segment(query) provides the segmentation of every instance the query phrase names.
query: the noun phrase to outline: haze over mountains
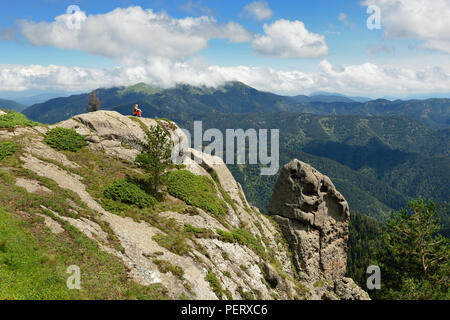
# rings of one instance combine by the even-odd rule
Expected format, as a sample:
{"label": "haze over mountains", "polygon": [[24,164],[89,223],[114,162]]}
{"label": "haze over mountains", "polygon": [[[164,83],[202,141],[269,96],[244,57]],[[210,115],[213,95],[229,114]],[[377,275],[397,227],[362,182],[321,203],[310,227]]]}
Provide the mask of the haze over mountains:
{"label": "haze over mountains", "polygon": [[[296,158],[309,163],[331,178],[347,199],[352,210],[380,218],[392,209],[404,208],[408,200],[422,196],[435,199],[440,207],[448,208],[447,204],[450,199],[447,188],[450,183],[450,99],[440,99],[393,101],[382,99],[367,101],[363,97],[351,98],[340,95],[321,92],[308,96],[287,97],[260,91],[238,82],[231,82],[217,88],[199,87],[180,85],[170,89],[163,89],[141,83],[133,86],[96,90],[97,95],[101,101],[103,110],[113,110],[126,115],[130,114],[134,104],[138,102],[146,117],[169,118],[188,130],[192,128],[193,120],[203,120],[203,129],[214,128],[224,130],[229,128],[280,129],[280,165]],[[57,98],[27,108],[23,113],[32,120],[44,123],[55,123],[85,112],[89,93]],[[248,199],[265,213],[277,176],[269,177],[260,176],[260,166],[235,165],[229,166],[238,182],[242,184]],[[444,224],[450,215],[445,213]]]}
{"label": "haze over mountains", "polygon": [[10,100],[6,99],[0,99],[0,108],[3,108],[13,110],[19,112],[20,112],[26,109],[28,107],[24,105],[15,101]]}
{"label": "haze over mountains", "polygon": [[[406,116],[412,119],[419,121],[432,128],[450,128],[449,99],[436,99],[404,101],[400,100],[392,101],[381,99],[357,103],[355,99],[363,100],[367,98],[350,98],[333,94],[318,93],[309,97],[305,96],[290,97],[277,95],[272,93],[259,91],[239,82],[231,82],[217,88],[203,87],[196,87],[188,85],[181,85],[168,89],[163,89],[141,83],[134,86],[95,90],[102,104],[102,109],[113,110],[128,114],[135,103],[141,104],[145,115],[150,117],[159,116],[167,117],[171,114],[208,112],[231,113],[263,113],[283,111],[302,113],[334,115],[349,115],[382,116],[393,115]],[[85,112],[89,93],[85,93],[68,97],[52,99],[43,103],[33,105],[23,112],[34,120],[46,123],[53,123],[64,120],[72,116]]]}

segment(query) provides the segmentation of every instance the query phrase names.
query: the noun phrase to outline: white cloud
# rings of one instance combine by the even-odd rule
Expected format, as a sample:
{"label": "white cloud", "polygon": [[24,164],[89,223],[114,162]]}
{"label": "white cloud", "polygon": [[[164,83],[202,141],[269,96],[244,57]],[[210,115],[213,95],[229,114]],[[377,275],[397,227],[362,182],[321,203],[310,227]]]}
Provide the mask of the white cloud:
{"label": "white cloud", "polygon": [[196,55],[208,46],[208,41],[212,39],[227,39],[233,43],[239,43],[250,42],[257,53],[265,55],[286,58],[309,58],[322,56],[328,54],[328,49],[324,36],[310,32],[301,21],[278,20],[271,24],[264,24],[264,35],[254,35],[237,22],[229,22],[225,24],[218,24],[214,18],[206,16],[196,17],[188,17],[180,19],[173,18],[164,13],[155,13],[151,9],[145,10],[140,7],[131,7],[127,8],[118,8],[106,14],[92,15],[87,16],[83,11],[57,16],[53,22],[46,22],[20,21],[20,28],[22,35],[34,46],[50,46],[62,49],[75,50],[80,50],[90,54],[108,57],[127,63],[140,64],[149,59],[162,58],[180,61]]}
{"label": "white cloud", "polygon": [[431,1],[415,0],[364,0],[361,4],[366,6],[375,5],[381,9],[381,17],[384,33],[388,38],[397,39],[416,39],[424,41],[421,47],[446,53],[450,53],[450,0],[435,0]]}
{"label": "white cloud", "polygon": [[265,55],[286,58],[313,58],[323,56],[328,54],[328,48],[324,36],[310,32],[306,29],[304,23],[300,21],[290,21],[282,19],[269,25],[264,23],[264,29],[265,35],[257,35],[252,44],[254,49],[259,53]]}
{"label": "white cloud", "polygon": [[269,19],[273,16],[273,12],[266,1],[255,1],[243,7],[244,13],[261,21]]}
{"label": "white cloud", "polygon": [[[321,61],[316,72],[305,72],[301,70],[278,70],[273,68],[240,66],[226,67],[207,64],[191,58],[208,45],[208,41],[215,38],[228,39],[233,42],[250,42],[256,52],[263,55],[286,58],[312,58],[328,55],[328,47],[324,36],[310,32],[301,21],[278,20],[270,24],[264,24],[264,35],[253,35],[237,23],[218,24],[212,17],[174,19],[163,13],[157,13],[137,7],[118,9],[105,14],[87,16],[82,12],[77,13],[81,23],[79,29],[69,28],[67,24],[71,16],[67,15],[56,17],[53,23],[21,21],[21,33],[35,46],[51,46],[64,49],[78,50],[119,60],[122,66],[109,69],[93,69],[59,66],[38,66],[0,65],[0,91],[21,91],[31,89],[48,90],[88,91],[96,88],[129,85],[142,81],[165,87],[171,87],[177,83],[216,86],[227,81],[241,81],[258,89],[284,94],[299,94],[322,90],[354,95],[382,96],[387,95],[403,95],[436,92],[447,92],[450,85],[450,63],[436,59],[418,62],[402,60],[383,66],[370,63],[346,66],[333,65],[327,60]],[[422,33],[421,28],[406,32],[389,19],[389,14],[382,12],[385,30],[389,36],[419,38],[425,41],[424,46],[445,51],[447,47],[446,35],[431,38],[432,32]],[[440,28],[448,22],[432,17],[440,27],[435,32],[441,33]],[[383,47],[370,47],[371,52],[389,50]],[[369,0],[386,6],[386,0]],[[434,61],[438,61],[440,67],[434,67]],[[397,4],[405,0],[391,0]],[[428,21],[424,28],[431,28]]]}
{"label": "white cloud", "polygon": [[299,70],[280,71],[272,68],[240,66],[231,67],[211,66],[196,60],[189,62],[174,62],[168,59],[158,59],[149,60],[145,65],[130,67],[119,67],[111,69],[87,69],[74,67],[54,66],[34,66],[0,65],[0,91],[17,91],[30,89],[53,90],[87,91],[100,87],[109,87],[135,84],[142,81],[167,88],[173,86],[177,83],[187,83],[193,85],[201,85],[216,86],[228,81],[241,81],[260,90],[292,95],[312,92],[321,90],[352,95],[382,96],[387,95],[402,95],[426,93],[447,92],[450,85],[450,71],[440,67],[416,67],[380,66],[370,63],[366,63],[358,65],[342,66],[334,65],[327,60],[321,61],[316,72],[306,72]]}
{"label": "white cloud", "polygon": [[56,17],[54,22],[50,23],[44,22],[36,23],[29,21],[20,21],[22,34],[35,46],[51,46],[63,49],[81,50],[91,54],[104,56],[116,59],[145,59],[151,57],[163,57],[175,59],[182,59],[195,54],[207,47],[208,40],[215,38],[228,39],[232,42],[246,42],[252,40],[252,34],[239,24],[232,22],[225,24],[217,24],[214,18],[205,16],[199,17],[188,17],[181,19],[170,18],[166,13],[155,13],[150,9],[144,10],[140,7],[130,7],[125,9],[119,8],[105,14],[93,15],[86,16],[84,12],[78,12],[77,16],[80,22],[79,28],[70,28],[70,23],[73,16],[67,14]]}

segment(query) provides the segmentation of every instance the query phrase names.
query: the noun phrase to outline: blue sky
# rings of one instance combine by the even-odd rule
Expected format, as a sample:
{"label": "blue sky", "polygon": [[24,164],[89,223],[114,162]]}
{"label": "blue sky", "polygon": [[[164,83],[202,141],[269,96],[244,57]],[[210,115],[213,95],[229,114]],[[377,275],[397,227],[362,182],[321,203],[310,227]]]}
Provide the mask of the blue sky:
{"label": "blue sky", "polygon": [[[450,82],[450,40],[446,35],[450,26],[447,20],[450,0],[438,0],[425,6],[418,0],[373,0],[361,1],[341,0],[257,1],[215,0],[203,1],[169,0],[132,1],[54,0],[20,1],[0,0],[0,93],[61,90],[76,91],[92,89],[98,86],[130,85],[135,81],[143,81],[166,87],[182,82],[198,85],[218,85],[225,81],[240,80],[259,89],[286,94],[307,94],[318,90],[337,91],[345,94],[378,96],[389,95],[402,96],[446,91]],[[80,31],[68,30],[58,17],[71,18],[65,13],[69,5],[78,5],[83,15]],[[366,22],[370,15],[366,11],[370,4],[380,9],[382,26],[381,30],[368,30]],[[185,23],[190,18],[198,19],[187,28]],[[96,31],[102,35],[98,43]]]}

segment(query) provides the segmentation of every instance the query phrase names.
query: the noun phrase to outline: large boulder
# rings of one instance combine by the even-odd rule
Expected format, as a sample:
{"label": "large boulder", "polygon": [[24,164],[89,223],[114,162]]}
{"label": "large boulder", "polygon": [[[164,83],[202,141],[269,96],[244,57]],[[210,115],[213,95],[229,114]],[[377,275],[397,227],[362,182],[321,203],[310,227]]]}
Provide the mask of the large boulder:
{"label": "large boulder", "polygon": [[345,199],[336,189],[330,179],[319,172],[309,165],[298,160],[293,160],[282,169],[269,205],[269,212],[276,218],[294,250],[296,266],[302,278],[306,280],[317,280],[323,278],[338,279],[344,276],[346,271],[348,230],[350,214],[348,205]]}
{"label": "large boulder", "polygon": [[319,282],[325,280],[336,285],[335,293],[344,299],[353,298],[359,299],[368,297],[366,293],[355,285],[351,280],[343,280],[346,272],[347,254],[347,247],[350,213],[348,203],[342,195],[335,187],[329,178],[307,164],[295,159],[282,168],[280,175],[275,187],[269,206],[269,213],[273,215],[289,243],[294,254],[294,263],[302,280],[311,283]]}

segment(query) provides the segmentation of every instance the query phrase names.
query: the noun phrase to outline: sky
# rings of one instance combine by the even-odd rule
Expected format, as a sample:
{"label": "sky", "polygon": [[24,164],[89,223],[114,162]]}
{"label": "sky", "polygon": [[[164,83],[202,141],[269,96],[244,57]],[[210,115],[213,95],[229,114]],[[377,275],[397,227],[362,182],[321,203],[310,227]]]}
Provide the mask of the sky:
{"label": "sky", "polygon": [[81,92],[103,87],[124,86],[143,82],[166,88],[182,83],[194,85],[218,86],[227,81],[240,81],[257,89],[288,95],[308,94],[319,91],[335,92],[353,96],[381,97],[388,96],[402,97],[419,94],[448,94],[450,90],[450,0],[365,0],[361,1],[343,0],[250,1],[222,0],[149,0],[145,1],[119,0],[99,1],[95,0],[0,0],[0,97],[35,92]]}

